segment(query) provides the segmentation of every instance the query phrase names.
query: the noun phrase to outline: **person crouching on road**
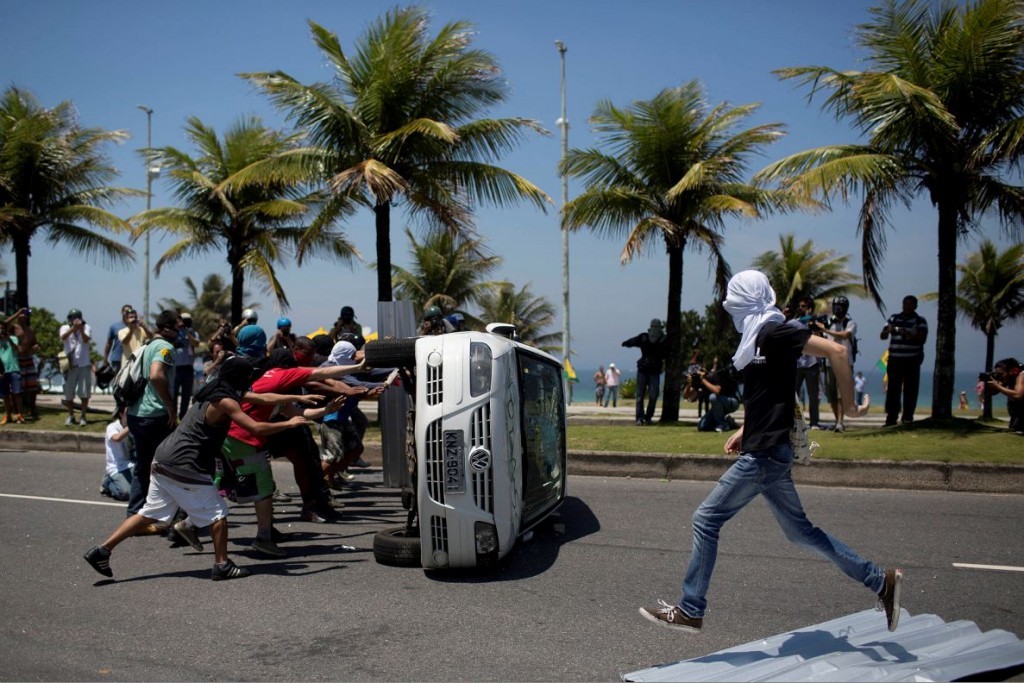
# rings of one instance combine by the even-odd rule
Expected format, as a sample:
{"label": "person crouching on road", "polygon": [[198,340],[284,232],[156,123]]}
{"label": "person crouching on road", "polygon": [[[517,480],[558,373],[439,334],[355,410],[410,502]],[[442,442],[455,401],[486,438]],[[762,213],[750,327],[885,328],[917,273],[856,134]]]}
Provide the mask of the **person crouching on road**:
{"label": "person crouching on road", "polygon": [[794,388],[798,358],[803,352],[828,358],[835,372],[843,409],[848,416],[861,416],[867,412],[868,402],[858,408],[853,402],[853,384],[847,350],[843,345],[812,335],[810,330],[789,325],[775,304],[775,294],[764,274],[748,269],[729,280],[724,307],[743,336],[732,362],[743,373],[746,402],[744,425],[725,442],[725,451],[740,455],[693,515],[693,546],[679,602],[673,605],[660,600],[660,607],[639,609],[642,616],[660,626],[681,631],[700,632],[707,605],[707,594],[716,560],[721,527],[757,496],[761,494],[790,541],[814,551],[835,564],[843,573],[873,591],[884,609],[889,632],[896,629],[900,613],[901,570],[882,568],[862,558],[846,545],[812,524],[806,516],[791,476],[793,453],[790,438],[796,402]]}
{"label": "person crouching on road", "polygon": [[83,558],[99,573],[110,578],[113,574],[109,562],[112,550],[120,543],[156,521],[170,523],[180,508],[189,516],[172,527],[197,550],[202,549],[195,532],[196,527],[211,526],[215,560],[211,575],[213,581],[247,577],[251,572],[234,564],[227,555],[227,506],[213,482],[216,460],[232,421],[252,434],[263,436],[309,423],[304,417],[297,416],[280,423],[257,422],[244,413],[239,401],[250,385],[253,374],[253,364],[245,358],[233,357],[223,363],[217,377],[206,384],[196,395],[195,402],[178,428],[159,445],[154,456],[148,496],[141,510],[127,519],[100,545],[90,549]]}

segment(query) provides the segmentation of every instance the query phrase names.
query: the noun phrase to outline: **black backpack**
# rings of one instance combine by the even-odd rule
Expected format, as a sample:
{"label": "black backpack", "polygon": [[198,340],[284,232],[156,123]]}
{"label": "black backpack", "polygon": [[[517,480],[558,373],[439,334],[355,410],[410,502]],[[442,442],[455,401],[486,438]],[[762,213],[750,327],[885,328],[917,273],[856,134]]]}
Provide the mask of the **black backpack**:
{"label": "black backpack", "polygon": [[119,407],[130,407],[142,397],[148,380],[148,371],[143,366],[144,353],[150,341],[147,341],[127,359],[123,361],[122,365],[110,384],[115,401]]}

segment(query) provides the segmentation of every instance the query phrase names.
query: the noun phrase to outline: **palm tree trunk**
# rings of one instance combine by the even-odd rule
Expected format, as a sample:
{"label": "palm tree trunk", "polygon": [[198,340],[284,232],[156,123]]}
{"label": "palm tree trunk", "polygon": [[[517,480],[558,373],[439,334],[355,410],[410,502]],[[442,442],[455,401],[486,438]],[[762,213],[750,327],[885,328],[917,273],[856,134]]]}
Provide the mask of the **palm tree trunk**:
{"label": "palm tree trunk", "polygon": [[29,270],[29,259],[31,254],[29,238],[21,233],[16,231],[13,238],[13,249],[15,256],[16,284],[16,309],[27,308],[29,304],[28,294]]}
{"label": "palm tree trunk", "polygon": [[[991,372],[994,364],[994,351],[996,332],[990,324],[986,330],[986,349],[985,372]],[[983,393],[983,410],[982,417],[987,420],[993,419],[991,398],[985,393]]]}
{"label": "palm tree trunk", "polygon": [[378,302],[389,302],[393,300],[392,289],[392,273],[390,231],[390,202],[385,200],[377,203],[374,208],[375,216],[377,267],[378,291]]}
{"label": "palm tree trunk", "polygon": [[239,264],[243,252],[241,248],[236,245],[230,244],[228,250],[228,261],[231,271],[231,300],[230,313],[232,326],[237,326],[241,321],[242,317],[244,290],[244,274]]}
{"label": "palm tree trunk", "polygon": [[938,206],[939,219],[938,234],[938,308],[936,330],[936,352],[933,381],[932,418],[950,419],[952,415],[952,406],[954,387],[956,326],[956,269],[958,224],[956,207],[947,202],[939,201]]}
{"label": "palm tree trunk", "polygon": [[679,419],[682,369],[681,344],[681,302],[683,275],[683,251],[686,239],[680,239],[678,245],[667,244],[669,263],[668,299],[666,318],[666,331],[668,352],[665,364],[665,376],[661,423],[677,423]]}

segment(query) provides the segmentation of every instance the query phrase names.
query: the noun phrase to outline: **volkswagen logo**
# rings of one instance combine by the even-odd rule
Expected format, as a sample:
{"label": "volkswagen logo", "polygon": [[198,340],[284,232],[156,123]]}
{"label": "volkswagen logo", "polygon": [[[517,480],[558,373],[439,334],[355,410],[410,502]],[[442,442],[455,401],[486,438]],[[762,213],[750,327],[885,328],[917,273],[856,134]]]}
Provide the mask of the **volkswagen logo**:
{"label": "volkswagen logo", "polygon": [[491,455],[489,451],[482,449],[476,449],[471,452],[469,460],[470,466],[473,471],[482,472],[490,468],[491,462]]}

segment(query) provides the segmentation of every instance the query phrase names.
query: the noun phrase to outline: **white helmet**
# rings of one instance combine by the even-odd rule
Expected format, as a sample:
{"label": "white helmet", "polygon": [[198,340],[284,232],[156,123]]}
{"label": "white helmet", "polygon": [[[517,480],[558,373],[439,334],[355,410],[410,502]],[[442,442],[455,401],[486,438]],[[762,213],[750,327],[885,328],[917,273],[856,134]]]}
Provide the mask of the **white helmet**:
{"label": "white helmet", "polygon": [[258,321],[258,314],[254,310],[250,308],[243,309],[242,316],[243,320],[250,321],[248,322],[254,323]]}

